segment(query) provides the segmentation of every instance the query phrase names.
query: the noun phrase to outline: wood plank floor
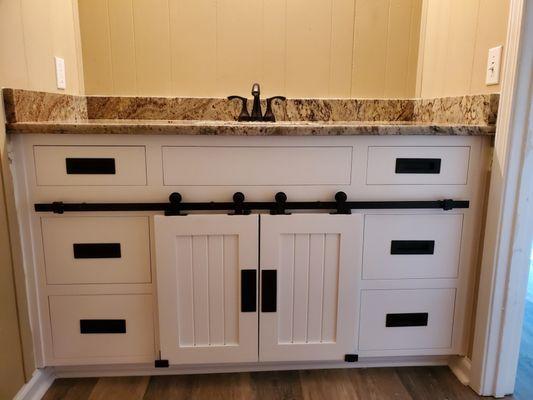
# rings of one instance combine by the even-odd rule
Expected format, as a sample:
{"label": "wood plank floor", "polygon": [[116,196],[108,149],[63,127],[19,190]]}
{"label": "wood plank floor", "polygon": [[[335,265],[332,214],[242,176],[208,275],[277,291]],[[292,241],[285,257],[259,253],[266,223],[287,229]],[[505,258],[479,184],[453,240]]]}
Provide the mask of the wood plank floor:
{"label": "wood plank floor", "polygon": [[[269,372],[199,375],[144,377],[65,379],[56,380],[43,399],[50,400],[207,400],[350,400],[466,400],[482,398],[459,382],[447,367],[408,367],[406,368],[386,368]],[[506,399],[531,400],[532,397],[510,397]]]}

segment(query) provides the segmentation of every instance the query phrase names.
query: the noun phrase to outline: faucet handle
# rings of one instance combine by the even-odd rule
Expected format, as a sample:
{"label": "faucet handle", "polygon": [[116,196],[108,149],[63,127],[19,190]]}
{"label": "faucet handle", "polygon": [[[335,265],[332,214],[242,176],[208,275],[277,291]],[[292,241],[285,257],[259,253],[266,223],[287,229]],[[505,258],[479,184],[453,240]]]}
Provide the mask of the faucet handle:
{"label": "faucet handle", "polygon": [[240,113],[238,117],[238,121],[249,121],[250,117],[249,113],[247,109],[247,103],[248,99],[244,97],[235,95],[231,95],[233,96],[228,96],[228,100],[233,100],[238,99],[242,101],[242,108]]}
{"label": "faucet handle", "polygon": [[287,97],[281,96],[274,96],[266,99],[267,104],[265,113],[263,119],[263,121],[270,122],[274,122],[276,121],[275,116],[272,110],[272,101],[277,100],[285,101]]}

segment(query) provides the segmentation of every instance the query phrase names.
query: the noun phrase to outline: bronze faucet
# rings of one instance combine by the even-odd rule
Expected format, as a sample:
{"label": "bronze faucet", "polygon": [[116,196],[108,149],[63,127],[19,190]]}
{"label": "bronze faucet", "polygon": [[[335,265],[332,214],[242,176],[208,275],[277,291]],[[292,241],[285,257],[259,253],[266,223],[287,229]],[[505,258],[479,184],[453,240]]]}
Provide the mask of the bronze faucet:
{"label": "bronze faucet", "polygon": [[253,102],[253,107],[251,117],[247,108],[247,98],[240,96],[233,95],[228,97],[229,101],[230,100],[238,99],[242,101],[242,108],[240,113],[238,117],[238,121],[250,121],[271,122],[275,122],[275,116],[272,110],[272,101],[276,100],[280,100],[285,101],[287,97],[281,96],[274,96],[266,99],[267,104],[265,114],[263,115],[261,107],[260,92],[260,85],[254,82],[251,93],[254,99]]}

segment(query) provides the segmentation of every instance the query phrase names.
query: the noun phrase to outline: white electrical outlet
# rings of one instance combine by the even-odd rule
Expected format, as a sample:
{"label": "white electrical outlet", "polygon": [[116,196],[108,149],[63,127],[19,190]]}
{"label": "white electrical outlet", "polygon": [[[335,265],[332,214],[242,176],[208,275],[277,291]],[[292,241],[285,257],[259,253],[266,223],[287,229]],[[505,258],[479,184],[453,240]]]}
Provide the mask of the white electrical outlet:
{"label": "white electrical outlet", "polygon": [[502,50],[502,46],[499,46],[489,49],[488,54],[487,66],[486,77],[486,85],[495,85],[499,83],[500,79],[500,70]]}
{"label": "white electrical outlet", "polygon": [[66,78],[65,61],[64,59],[59,57],[55,57],[56,78],[57,86],[58,89],[66,89]]}

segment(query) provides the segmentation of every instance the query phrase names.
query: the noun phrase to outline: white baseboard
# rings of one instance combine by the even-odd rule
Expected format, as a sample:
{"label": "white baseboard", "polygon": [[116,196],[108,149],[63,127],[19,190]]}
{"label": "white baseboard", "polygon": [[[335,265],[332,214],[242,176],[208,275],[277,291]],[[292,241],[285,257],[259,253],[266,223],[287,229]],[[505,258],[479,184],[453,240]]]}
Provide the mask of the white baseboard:
{"label": "white baseboard", "polygon": [[464,386],[469,385],[470,381],[471,371],[471,362],[469,358],[460,356],[450,358],[449,367],[458,379]]}
{"label": "white baseboard", "polygon": [[23,386],[15,396],[12,400],[41,400],[41,399],[52,384],[56,377],[51,368],[36,369],[33,374],[31,379]]}
{"label": "white baseboard", "polygon": [[172,366],[168,368],[155,368],[151,365],[116,365],[84,366],[62,366],[54,367],[54,375],[59,378],[103,377],[108,376],[138,376],[171,375],[201,374],[261,371],[274,371],[308,369],[366,368],[441,365],[450,365],[450,356],[415,356],[413,357],[386,357],[362,359],[355,363],[336,362],[332,363],[311,363],[254,363],[231,365]]}

